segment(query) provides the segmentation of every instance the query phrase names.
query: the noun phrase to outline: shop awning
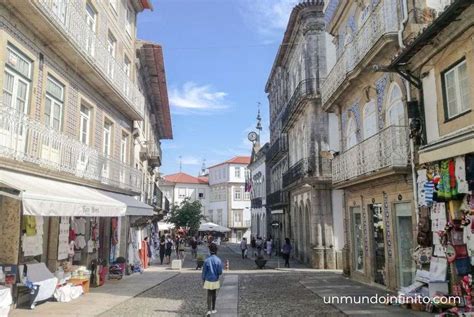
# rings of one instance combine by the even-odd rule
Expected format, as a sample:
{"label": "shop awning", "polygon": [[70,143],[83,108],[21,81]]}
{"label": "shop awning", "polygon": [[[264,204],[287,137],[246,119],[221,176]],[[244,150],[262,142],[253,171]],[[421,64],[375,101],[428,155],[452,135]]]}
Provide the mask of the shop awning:
{"label": "shop awning", "polygon": [[8,187],[20,191],[19,198],[23,201],[24,215],[45,216],[75,216],[98,217],[117,217],[124,216],[126,212],[127,206],[122,202],[109,197],[96,190],[87,187],[40,177],[23,174],[4,170],[0,170],[0,186]]}
{"label": "shop awning", "polygon": [[111,192],[103,191],[99,191],[103,194],[111,198],[124,203],[127,207],[125,215],[128,216],[154,216],[155,212],[153,211],[153,207],[135,199],[134,197],[127,195]]}

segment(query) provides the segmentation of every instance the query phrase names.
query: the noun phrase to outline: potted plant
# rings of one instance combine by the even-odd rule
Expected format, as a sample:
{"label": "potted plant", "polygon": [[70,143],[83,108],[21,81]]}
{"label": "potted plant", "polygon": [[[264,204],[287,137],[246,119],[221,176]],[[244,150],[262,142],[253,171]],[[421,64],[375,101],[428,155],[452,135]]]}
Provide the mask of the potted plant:
{"label": "potted plant", "polygon": [[263,256],[259,255],[256,259],[255,262],[257,266],[259,269],[263,269],[265,266],[267,262],[267,261]]}
{"label": "potted plant", "polygon": [[201,269],[204,263],[204,256],[200,254],[201,255],[197,255],[196,260],[196,270],[200,269],[200,267]]}

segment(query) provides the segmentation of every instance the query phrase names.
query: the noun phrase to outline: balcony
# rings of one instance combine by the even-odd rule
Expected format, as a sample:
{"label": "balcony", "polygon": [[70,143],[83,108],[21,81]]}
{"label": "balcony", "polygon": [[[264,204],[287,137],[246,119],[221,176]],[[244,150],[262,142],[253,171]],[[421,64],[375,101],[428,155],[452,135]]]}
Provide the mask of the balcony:
{"label": "balcony", "polygon": [[162,209],[163,207],[163,194],[156,184],[154,186],[154,193],[152,201],[152,206],[157,209]]}
{"label": "balcony", "polygon": [[230,228],[250,228],[251,226],[251,221],[249,220],[245,220],[241,221],[231,221],[230,226]]}
{"label": "balcony", "polygon": [[253,209],[257,209],[262,208],[263,204],[262,202],[262,198],[260,197],[256,198],[253,198],[251,201],[251,208]]}
{"label": "balcony", "polygon": [[58,173],[58,176],[67,177],[71,176],[89,182],[96,182],[136,193],[141,193],[142,177],[141,172],[127,164],[103,155],[97,150],[53,129],[48,128],[40,123],[31,119],[25,115],[18,113],[0,105],[0,157],[29,164],[34,169],[40,168]]}
{"label": "balcony", "polygon": [[266,160],[268,163],[272,163],[277,161],[283,157],[286,152],[287,154],[288,148],[288,140],[287,135],[288,134],[284,133],[272,144],[266,154]]}
{"label": "balcony", "polygon": [[268,195],[267,196],[266,203],[268,207],[274,207],[286,205],[288,204],[288,194],[285,192],[280,191],[282,190],[278,190]]}
{"label": "balcony", "polygon": [[387,175],[381,172],[392,172],[398,169],[405,170],[409,164],[408,135],[408,128],[403,126],[390,126],[381,131],[377,134],[363,141],[334,158],[332,162],[332,178],[333,184],[341,185],[350,181],[360,181],[362,176],[371,176],[376,173],[380,173],[380,175]]}
{"label": "balcony", "polygon": [[291,125],[291,123],[295,121],[299,113],[300,113],[304,110],[301,106],[303,101],[307,98],[316,98],[318,91],[318,80],[315,78],[311,78],[302,81],[299,83],[285,107],[281,116],[281,122],[282,130],[286,132]]}
{"label": "balcony", "polygon": [[115,59],[107,45],[106,34],[98,34],[89,27],[86,20],[86,8],[83,1],[62,1],[44,0],[26,1],[10,0],[8,2],[18,14],[22,15],[25,21],[32,24],[34,30],[43,41],[62,57],[72,70],[89,81],[94,88],[110,99],[110,103],[116,106],[120,111],[134,120],[143,120],[145,100],[143,95],[127,73],[125,64],[121,61]]}
{"label": "balcony", "polygon": [[317,178],[323,181],[327,181],[331,176],[331,165],[330,160],[319,157],[313,156],[313,157],[302,159],[290,167],[287,172],[283,174],[283,188],[286,188],[292,185],[305,178]]}
{"label": "balcony", "polygon": [[321,99],[323,107],[326,109],[331,98],[341,92],[339,88],[347,78],[350,73],[355,70],[356,66],[361,62],[381,38],[387,35],[392,35],[395,37],[398,30],[398,24],[397,1],[387,0],[381,0],[376,6],[362,26],[351,41],[345,46],[344,50],[340,56],[321,87]]}
{"label": "balcony", "polygon": [[153,141],[148,141],[146,144],[146,152],[147,156],[146,156],[151,166],[160,166],[161,164],[161,158],[162,156],[161,147],[157,145],[157,143]]}

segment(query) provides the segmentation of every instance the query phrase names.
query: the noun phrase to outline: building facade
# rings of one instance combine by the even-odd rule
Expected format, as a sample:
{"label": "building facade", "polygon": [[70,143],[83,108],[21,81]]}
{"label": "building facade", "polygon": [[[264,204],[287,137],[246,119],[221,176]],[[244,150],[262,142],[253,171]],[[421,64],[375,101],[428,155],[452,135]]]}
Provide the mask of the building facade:
{"label": "building facade", "polygon": [[[266,194],[267,172],[265,161],[268,148],[268,144],[263,145],[260,149],[259,145],[255,144],[250,163],[248,166],[249,173],[247,183],[247,190],[250,191],[251,207],[251,234],[255,236],[259,236],[263,238],[268,237],[273,234],[269,229],[269,222],[270,218],[267,214],[266,201]],[[275,244],[276,240],[281,238],[273,236]]]}
{"label": "building facade", "polygon": [[[470,1],[457,0],[431,9],[433,20],[413,40],[400,42],[400,50],[391,62],[390,69],[409,81],[409,99],[404,103],[405,111],[409,113],[411,134],[417,149],[414,159],[416,166],[416,209],[418,214],[417,233],[414,240],[417,246],[434,250],[429,263],[424,263],[424,269],[433,271],[437,261],[440,267],[449,268],[450,274],[442,274],[436,279],[449,285],[452,295],[459,280],[471,272],[471,265],[463,272],[458,262],[465,260],[457,251],[454,263],[450,264],[448,247],[456,247],[460,244],[466,247],[466,256],[474,256],[474,247],[471,228],[474,205],[474,105],[472,97],[474,93],[474,28],[472,24],[474,17],[474,4]],[[422,224],[427,222],[432,224],[427,228]],[[426,188],[433,188],[431,195]],[[454,223],[454,229],[449,229]]]}
{"label": "building facade", "polygon": [[[381,0],[352,2],[330,1],[325,11],[327,32],[332,36],[336,49],[336,60],[321,88],[322,106],[324,110],[337,116],[338,145],[333,149],[335,153],[332,163],[332,183],[335,189],[344,190],[345,261],[344,269],[352,278],[368,283],[373,283],[394,289],[411,284],[416,268],[411,258],[411,251],[415,246],[414,242],[416,223],[416,215],[414,207],[414,189],[407,113],[404,106],[410,95],[407,89],[408,82],[394,72],[382,72],[399,49],[399,38],[411,38],[424,24],[423,6],[418,7],[416,2],[411,3]],[[404,34],[399,32],[400,25],[404,25]]]}
{"label": "building facade", "polygon": [[[273,221],[281,221],[285,236],[290,237],[294,244],[296,257],[316,268],[334,268],[342,266],[340,245],[335,240],[342,232],[342,227],[338,228],[340,215],[333,205],[333,199],[342,199],[341,195],[335,195],[331,187],[331,162],[320,153],[330,150],[331,136],[329,132],[334,122],[321,106],[320,87],[326,76],[326,35],[324,29],[323,1],[303,1],[292,10],[282,45],[277,54],[266,88],[270,103],[271,141],[267,163],[271,166],[270,197],[266,203],[271,206]],[[280,209],[275,207],[273,199],[279,202]],[[288,199],[287,206],[284,199]]]}
{"label": "building facade", "polygon": [[[1,44],[0,58],[2,95],[0,109],[0,178],[2,219],[12,227],[1,234],[5,246],[0,253],[0,263],[16,265],[32,259],[45,263],[52,272],[68,257],[67,251],[68,239],[67,234],[75,222],[85,223],[73,255],[74,263],[85,265],[98,258],[111,262],[120,256],[127,257],[127,245],[130,227],[138,217],[154,215],[163,209],[156,198],[159,193],[155,183],[161,160],[160,140],[172,138],[171,124],[161,47],[155,44],[139,42],[136,38],[136,16],[144,10],[152,8],[149,1],[64,1],[4,1],[0,6],[1,18],[0,35]],[[21,225],[26,221],[37,222],[36,235],[19,235]],[[90,241],[91,247],[82,244]],[[16,234],[10,229],[18,229]]]}
{"label": "building facade", "polygon": [[159,180],[160,188],[163,192],[164,196],[170,201],[171,205],[180,205],[185,199],[189,199],[192,201],[200,201],[202,205],[202,214],[207,217],[211,216],[208,214],[209,206],[209,197],[210,189],[207,177],[194,177],[185,173],[175,173],[177,174],[165,175]]}
{"label": "building facade", "polygon": [[250,162],[250,157],[242,156],[238,156],[216,165],[209,167],[210,202],[208,212],[208,219],[213,219],[215,223],[230,228],[229,239],[232,242],[238,242],[245,236],[250,240],[251,215],[250,214],[250,193],[245,191],[245,176],[247,172],[247,166]]}

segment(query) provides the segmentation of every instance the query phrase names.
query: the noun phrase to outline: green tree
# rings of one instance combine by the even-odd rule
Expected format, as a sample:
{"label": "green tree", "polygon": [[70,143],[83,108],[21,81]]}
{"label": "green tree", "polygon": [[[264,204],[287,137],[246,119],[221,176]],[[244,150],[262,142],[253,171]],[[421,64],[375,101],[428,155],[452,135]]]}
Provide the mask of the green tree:
{"label": "green tree", "polygon": [[206,218],[201,214],[202,205],[200,201],[191,201],[188,197],[182,201],[180,205],[175,204],[172,208],[170,217],[168,221],[169,222],[174,224],[176,228],[181,227],[185,228],[190,231],[188,232],[192,235],[197,232],[202,220]]}

